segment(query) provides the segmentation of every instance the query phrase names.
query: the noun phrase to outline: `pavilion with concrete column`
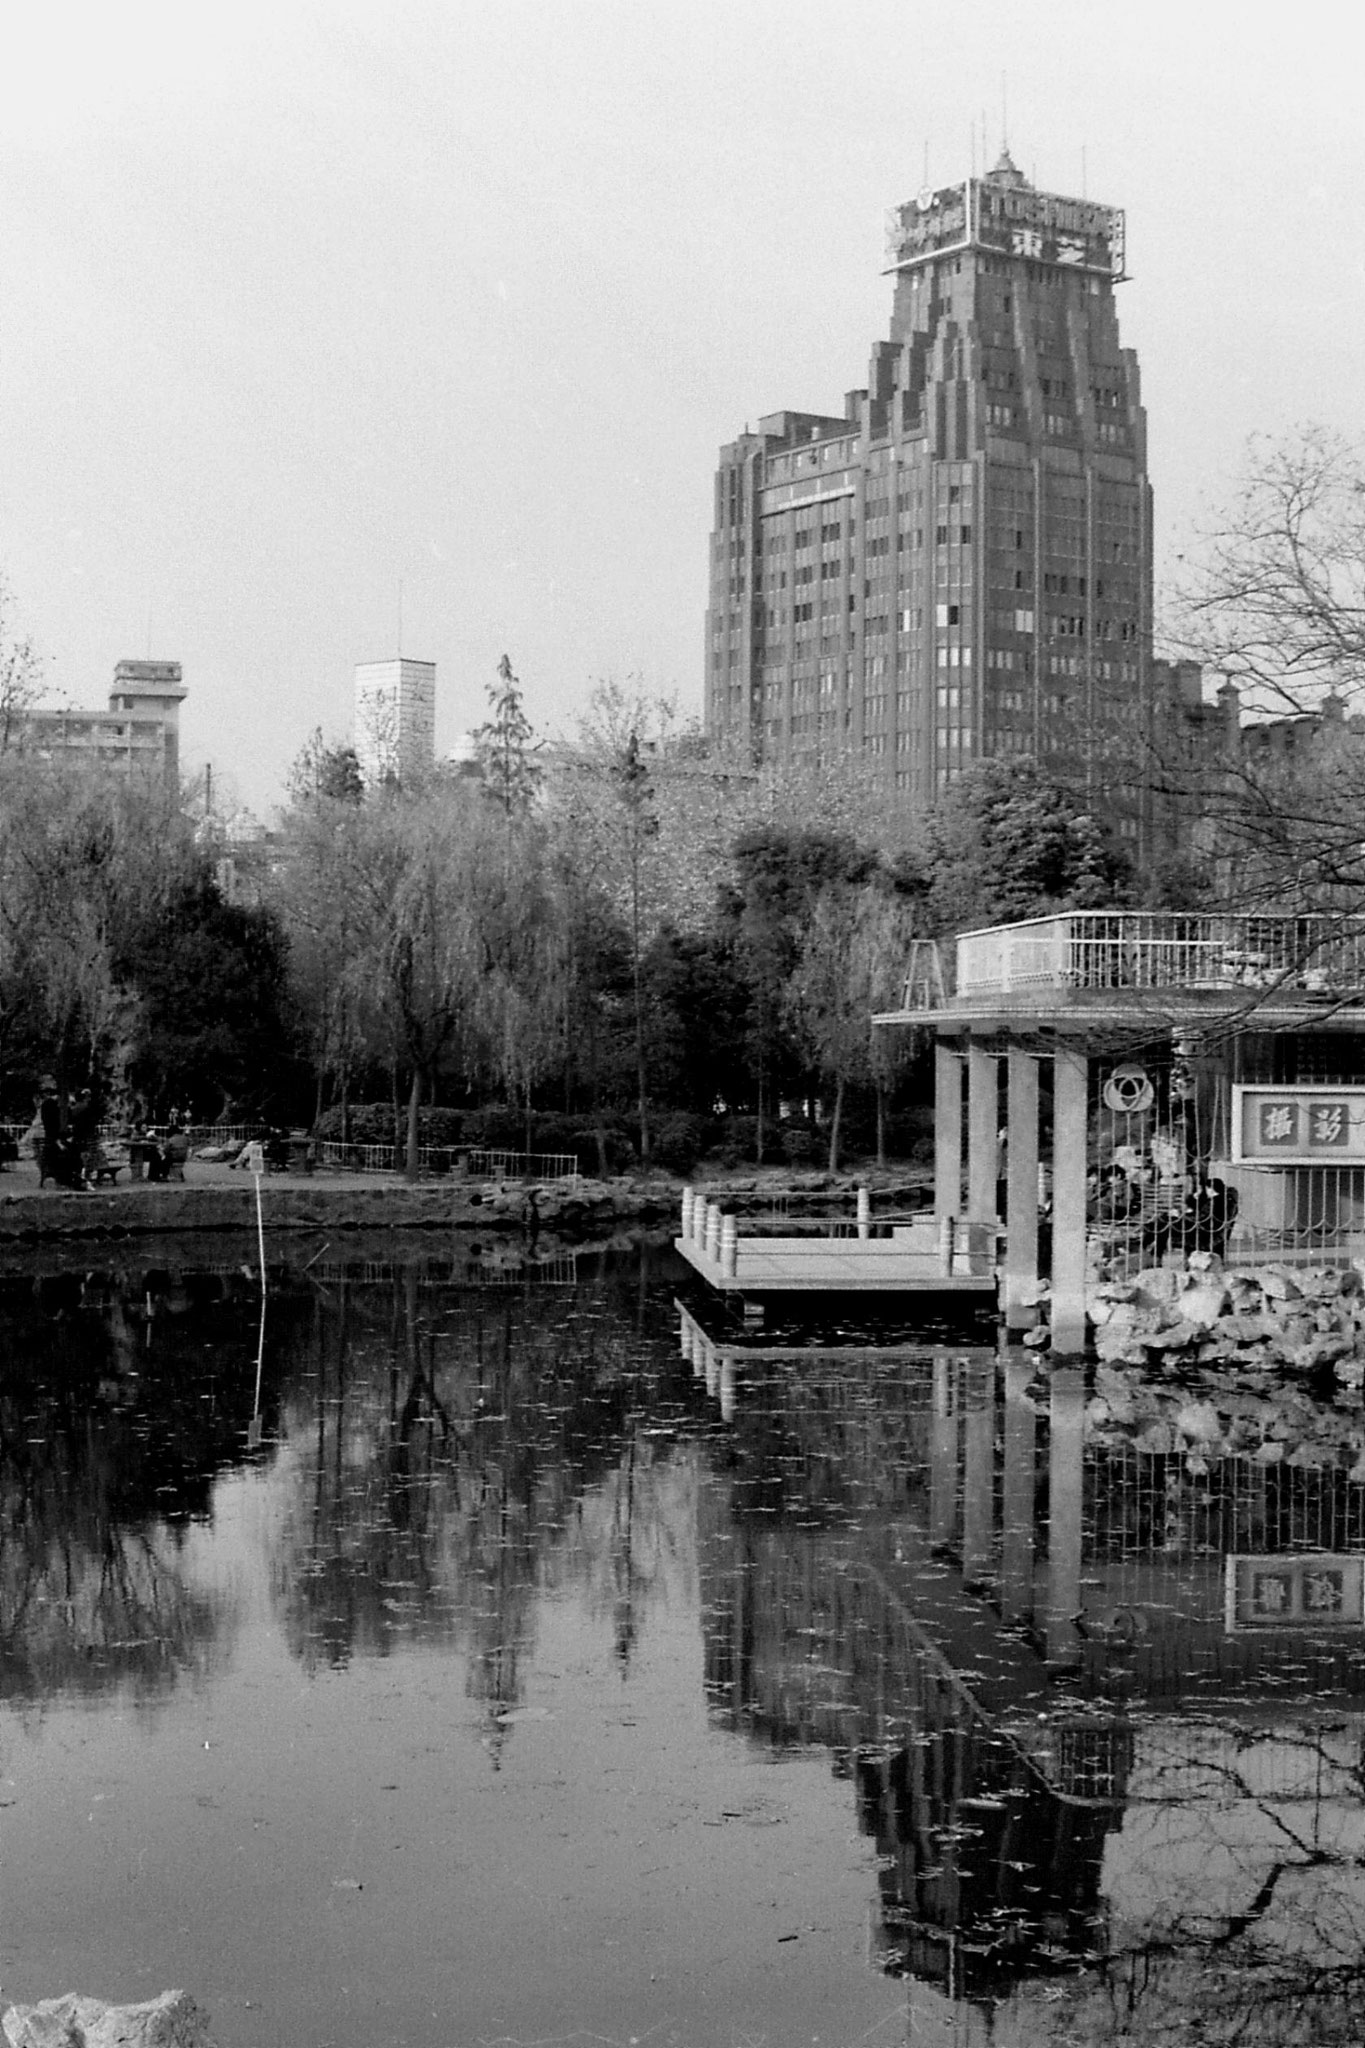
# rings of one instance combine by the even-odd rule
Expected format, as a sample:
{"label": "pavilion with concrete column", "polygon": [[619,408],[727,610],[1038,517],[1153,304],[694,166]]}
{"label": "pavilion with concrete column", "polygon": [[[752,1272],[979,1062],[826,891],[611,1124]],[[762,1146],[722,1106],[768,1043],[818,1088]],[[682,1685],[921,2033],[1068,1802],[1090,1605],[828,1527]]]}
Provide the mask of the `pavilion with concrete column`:
{"label": "pavilion with concrete column", "polygon": [[[1097,1184],[1102,1172],[1133,1172],[1134,1201],[1161,1202],[1161,1147],[1179,1156],[1168,1186],[1205,1191],[1213,1173],[1225,1208],[1213,1242],[1229,1258],[1365,1252],[1365,921],[1325,917],[1121,911],[1069,912],[959,936],[951,992],[919,963],[899,1008],[874,1020],[884,1028],[931,1028],[935,1042],[935,1212],[977,1245],[999,1241],[1002,1310],[1009,1328],[1028,1327],[1046,1269],[1054,1352],[1080,1351],[1085,1341],[1087,1278],[1096,1257]],[[1169,1214],[1133,1254],[1156,1264],[1182,1248]]]}

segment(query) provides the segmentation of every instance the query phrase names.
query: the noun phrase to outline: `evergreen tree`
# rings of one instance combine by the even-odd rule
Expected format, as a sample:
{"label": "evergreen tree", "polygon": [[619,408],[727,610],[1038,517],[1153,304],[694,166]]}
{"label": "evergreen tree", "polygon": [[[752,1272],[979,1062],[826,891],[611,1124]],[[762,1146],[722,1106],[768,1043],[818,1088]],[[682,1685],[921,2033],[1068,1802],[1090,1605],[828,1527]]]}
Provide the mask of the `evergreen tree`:
{"label": "evergreen tree", "polygon": [[496,681],[486,687],[492,716],[474,734],[484,789],[509,819],[527,810],[538,792],[544,773],[535,758],[535,731],[525,712],[520,684],[512,669],[508,655],[504,654],[498,665]]}

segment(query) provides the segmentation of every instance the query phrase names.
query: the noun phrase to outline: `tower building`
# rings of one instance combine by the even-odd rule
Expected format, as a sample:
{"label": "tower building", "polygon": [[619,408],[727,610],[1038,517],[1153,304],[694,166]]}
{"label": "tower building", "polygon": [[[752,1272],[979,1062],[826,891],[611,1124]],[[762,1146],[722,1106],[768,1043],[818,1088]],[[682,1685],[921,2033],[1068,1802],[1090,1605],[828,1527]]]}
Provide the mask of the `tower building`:
{"label": "tower building", "polygon": [[375,786],[385,781],[409,782],[432,769],[435,756],[435,663],[403,657],[355,665],[355,748],[367,786]]}
{"label": "tower building", "polygon": [[[890,214],[887,270],[894,280],[890,337],[874,345],[867,388],[848,393],[843,416],[776,412],[720,451],[707,620],[705,716],[709,734],[744,740],[759,758],[785,761],[853,750],[913,808],[932,804],[954,777],[982,758],[1027,754],[1098,785],[1132,763],[1150,716],[1152,516],[1136,354],[1120,345],[1114,289],[1125,277],[1125,219],[1119,209],[1034,189],[1005,151],[986,176],[921,194]],[[1116,805],[1123,832],[1144,835],[1141,797]]]}

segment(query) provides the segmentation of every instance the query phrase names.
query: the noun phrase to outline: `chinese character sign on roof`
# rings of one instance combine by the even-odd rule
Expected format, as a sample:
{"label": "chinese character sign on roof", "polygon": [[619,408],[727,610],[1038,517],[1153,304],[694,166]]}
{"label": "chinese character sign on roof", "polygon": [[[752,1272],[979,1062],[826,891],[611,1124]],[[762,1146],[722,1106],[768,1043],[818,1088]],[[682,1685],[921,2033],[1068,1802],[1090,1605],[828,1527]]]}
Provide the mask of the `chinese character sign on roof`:
{"label": "chinese character sign on roof", "polygon": [[1365,1164],[1365,1087],[1236,1085],[1233,1089],[1233,1162],[1269,1166],[1298,1166],[1326,1164]]}

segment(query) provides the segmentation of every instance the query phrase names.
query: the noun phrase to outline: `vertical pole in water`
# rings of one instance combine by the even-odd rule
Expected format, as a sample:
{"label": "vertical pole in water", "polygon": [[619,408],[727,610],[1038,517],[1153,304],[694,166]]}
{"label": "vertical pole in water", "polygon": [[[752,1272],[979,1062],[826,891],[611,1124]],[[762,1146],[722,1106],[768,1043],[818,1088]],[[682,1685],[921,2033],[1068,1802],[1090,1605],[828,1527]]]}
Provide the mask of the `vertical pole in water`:
{"label": "vertical pole in water", "polygon": [[265,1330],[267,1279],[263,1227],[263,1216],[260,1172],[255,1170],[256,1156],[253,1152],[252,1159],[258,1231],[258,1251],[261,1287],[261,1297],[253,1413],[248,1435],[248,1446],[253,1449],[261,1442],[260,1406]]}
{"label": "vertical pole in water", "polygon": [[733,1421],[735,1410],[735,1390],[736,1380],[734,1359],[727,1355],[721,1361],[719,1380],[719,1394],[721,1421],[728,1423]]}
{"label": "vertical pole in water", "polygon": [[1054,1100],[1051,1322],[1051,1348],[1054,1355],[1082,1351],[1085,1341],[1087,1061],[1085,1054],[1059,1048],[1055,1056]]}
{"label": "vertical pole in water", "polygon": [[860,1240],[870,1239],[870,1195],[867,1186],[859,1186],[856,1191],[856,1212],[857,1234]]}
{"label": "vertical pole in water", "polygon": [[1037,1313],[1032,1305],[1038,1274],[1038,1068],[1033,1056],[1012,1045],[1007,1054],[1007,1176],[1006,1237],[1003,1304],[1006,1327],[1012,1331],[1031,1327]]}
{"label": "vertical pole in water", "polygon": [[962,1137],[961,1131],[962,1065],[960,1056],[951,1045],[939,1039],[935,1046],[935,1214],[940,1219],[961,1214]]}

